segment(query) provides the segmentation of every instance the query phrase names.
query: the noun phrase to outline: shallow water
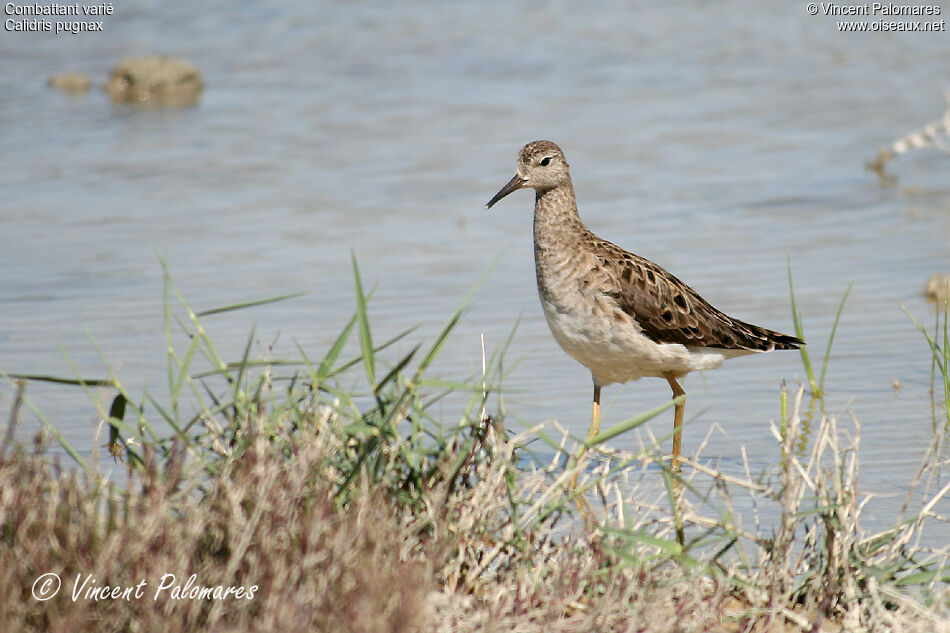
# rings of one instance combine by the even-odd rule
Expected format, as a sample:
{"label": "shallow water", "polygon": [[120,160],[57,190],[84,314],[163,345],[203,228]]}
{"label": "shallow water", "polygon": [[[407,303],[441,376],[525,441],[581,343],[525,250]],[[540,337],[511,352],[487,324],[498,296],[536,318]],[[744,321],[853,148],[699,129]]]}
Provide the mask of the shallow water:
{"label": "shallow water", "polygon": [[[63,350],[84,377],[106,374],[90,337],[134,395],[146,386],[160,399],[166,385],[160,255],[196,310],[303,290],[305,298],[206,319],[223,355],[237,359],[256,324],[256,352],[295,358],[294,340],[315,357],[328,347],[353,310],[350,252],[357,253],[366,285],[380,284],[370,306],[378,340],[424,321],[421,336],[431,338],[476,280],[499,258],[438,365],[447,377],[462,377],[480,367],[479,333],[494,348],[522,318],[508,355],[505,405],[511,427],[555,417],[579,435],[587,428],[591,392],[589,373],[561,352],[547,330],[534,289],[530,193],[516,193],[486,214],[484,204],[513,174],[517,149],[530,140],[549,137],[566,149],[583,218],[596,233],[667,267],[727,313],[776,330],[792,331],[786,270],[789,255],[813,361],[819,364],[839,301],[853,279],[828,369],[825,411],[861,420],[862,487],[883,497],[865,512],[870,525],[888,526],[933,435],[928,347],[901,307],[930,324],[934,313],[920,293],[929,274],[950,268],[950,157],[934,150],[911,153],[895,162],[896,185],[883,183],[863,166],[881,147],[943,115],[943,80],[950,75],[950,41],[945,33],[838,34],[833,19],[809,15],[798,5],[684,3],[635,11],[623,3],[580,9],[573,3],[487,3],[438,12],[423,3],[337,3],[211,4],[128,2],[104,20],[105,33],[72,35],[4,33],[0,37],[0,214],[0,370],[73,376]],[[793,352],[732,360],[718,371],[688,377],[687,453],[717,424],[703,455],[738,470],[744,444],[756,470],[774,463],[777,453],[767,427],[779,412],[779,384],[804,381],[801,359]],[[84,70],[100,85],[120,57],[161,52],[191,59],[205,75],[206,89],[197,108],[152,111],[112,105],[99,90],[72,98],[45,87],[48,76],[63,70]],[[71,442],[88,451],[96,416],[87,396],[76,389],[31,385],[28,392]],[[670,397],[665,381],[645,380],[604,390],[605,427]],[[664,416],[649,427],[656,436],[666,435],[672,422]],[[14,389],[0,386],[0,408],[9,407]],[[618,448],[635,448],[634,434],[613,440]],[[26,414],[23,437],[39,424]]]}

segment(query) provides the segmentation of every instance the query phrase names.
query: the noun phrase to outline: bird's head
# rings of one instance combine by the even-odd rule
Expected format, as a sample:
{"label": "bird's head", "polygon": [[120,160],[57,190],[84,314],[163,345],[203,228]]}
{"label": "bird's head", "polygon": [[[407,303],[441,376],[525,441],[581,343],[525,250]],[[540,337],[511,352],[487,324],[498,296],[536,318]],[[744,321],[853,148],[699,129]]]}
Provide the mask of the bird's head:
{"label": "bird's head", "polygon": [[519,153],[517,171],[515,175],[486,205],[487,209],[509,194],[521,188],[531,188],[543,192],[559,186],[570,179],[569,166],[562,151],[555,143],[539,139],[524,146]]}

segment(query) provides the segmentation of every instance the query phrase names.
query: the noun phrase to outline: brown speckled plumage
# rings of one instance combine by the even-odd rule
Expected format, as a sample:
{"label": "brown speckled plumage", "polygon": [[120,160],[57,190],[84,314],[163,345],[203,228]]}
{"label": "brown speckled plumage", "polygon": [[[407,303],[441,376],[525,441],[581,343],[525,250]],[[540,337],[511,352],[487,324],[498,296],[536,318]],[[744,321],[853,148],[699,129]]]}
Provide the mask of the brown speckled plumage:
{"label": "brown speckled plumage", "polygon": [[[595,387],[594,408],[590,436],[598,431],[600,386],[651,376],[668,379],[675,395],[683,392],[675,380],[694,370],[716,368],[729,357],[778,349],[797,349],[802,340],[734,319],[709,304],[698,293],[657,264],[622,249],[590,232],[579,217],[567,162],[561,149],[551,141],[535,141],[525,146],[519,154],[517,174],[488,202],[488,208],[517,189],[528,187],[536,189],[534,232],[537,284],[544,313],[555,339],[567,353],[591,370]],[[673,465],[677,467],[683,403],[676,410]]]}
{"label": "brown speckled plumage", "polygon": [[637,321],[646,336],[658,343],[677,343],[687,346],[757,351],[797,349],[801,341],[796,338],[741,321],[723,313],[711,305],[693,289],[658,265],[642,257],[625,251],[613,244],[598,238],[588,231],[585,241],[590,249],[604,253],[601,263],[608,283],[602,289],[604,294],[612,298],[621,310]]}

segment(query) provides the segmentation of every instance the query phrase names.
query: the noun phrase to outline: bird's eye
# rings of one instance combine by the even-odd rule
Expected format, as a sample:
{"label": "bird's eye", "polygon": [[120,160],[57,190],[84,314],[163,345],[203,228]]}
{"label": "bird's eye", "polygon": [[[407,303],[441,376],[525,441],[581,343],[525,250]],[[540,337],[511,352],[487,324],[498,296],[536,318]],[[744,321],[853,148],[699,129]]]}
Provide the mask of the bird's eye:
{"label": "bird's eye", "polygon": [[543,166],[548,166],[551,162],[552,158],[550,157],[545,157],[540,161],[540,165]]}

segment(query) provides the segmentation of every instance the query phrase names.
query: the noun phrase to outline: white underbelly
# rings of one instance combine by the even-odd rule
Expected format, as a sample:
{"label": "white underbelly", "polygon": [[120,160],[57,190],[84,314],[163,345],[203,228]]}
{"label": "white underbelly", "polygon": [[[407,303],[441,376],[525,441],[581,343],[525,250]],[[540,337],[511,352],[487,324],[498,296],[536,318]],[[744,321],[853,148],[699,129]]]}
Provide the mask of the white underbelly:
{"label": "white underbelly", "polygon": [[622,313],[590,311],[590,306],[581,301],[580,312],[570,307],[560,306],[542,299],[544,314],[554,337],[565,352],[590,370],[596,383],[602,386],[613,383],[621,383],[645,377],[681,376],[692,371],[717,368],[726,358],[744,353],[744,350],[727,350],[711,348],[690,348],[677,343],[656,343],[642,333],[634,320]]}

